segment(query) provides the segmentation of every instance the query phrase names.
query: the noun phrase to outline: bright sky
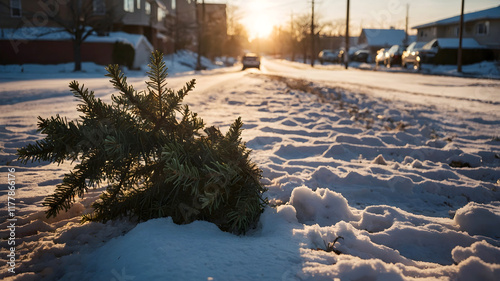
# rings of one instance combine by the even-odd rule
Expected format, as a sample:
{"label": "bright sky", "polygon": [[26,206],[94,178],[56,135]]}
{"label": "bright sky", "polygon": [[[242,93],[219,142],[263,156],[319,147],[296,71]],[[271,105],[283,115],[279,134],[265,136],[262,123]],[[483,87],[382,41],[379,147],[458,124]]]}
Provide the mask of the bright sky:
{"label": "bright sky", "polygon": [[[417,1],[401,0],[350,0],[350,26],[353,36],[358,35],[362,27],[369,28],[388,28],[392,26],[403,30],[405,26],[406,4],[410,4],[409,11],[409,27],[453,16],[460,15],[461,0],[421,0]],[[251,37],[266,37],[272,30],[273,26],[285,25],[290,20],[292,13],[295,15],[311,13],[311,0],[208,0],[205,2],[224,3],[237,6],[241,22],[247,29]],[[319,16],[321,22],[345,22],[347,0],[315,0],[315,15]],[[500,5],[500,0],[465,0],[465,12],[471,12],[493,7]]]}

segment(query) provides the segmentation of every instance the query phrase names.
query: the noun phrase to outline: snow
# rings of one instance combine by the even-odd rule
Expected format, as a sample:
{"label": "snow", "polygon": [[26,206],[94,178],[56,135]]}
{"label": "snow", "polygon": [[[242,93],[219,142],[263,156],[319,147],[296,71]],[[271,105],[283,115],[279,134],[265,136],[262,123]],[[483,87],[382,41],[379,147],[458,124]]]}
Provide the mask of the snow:
{"label": "snow", "polygon": [[500,226],[500,202],[496,202],[491,204],[479,204],[474,202],[470,202],[465,206],[457,210],[454,219],[455,223],[459,226],[459,229],[473,235],[480,235],[492,237],[500,237],[500,227],[489,227],[492,225]]}
{"label": "snow", "polygon": [[[17,40],[71,40],[72,36],[62,28],[50,27],[32,27],[24,26],[24,27],[16,29],[3,28],[0,34],[0,39]],[[149,49],[153,49],[152,45],[149,42],[144,35],[138,34],[133,34],[119,31],[117,32],[110,32],[105,36],[98,36],[96,33],[92,34],[85,39],[85,42],[106,42],[110,43],[119,42],[127,43],[131,45],[135,48],[137,48],[139,44],[145,44]]]}
{"label": "snow", "polygon": [[[26,65],[24,73],[5,68],[0,74],[0,162],[2,166],[16,169],[16,274],[7,273],[7,224],[5,211],[0,225],[1,265],[0,276],[6,280],[203,280],[500,280],[500,122],[498,94],[500,82],[491,80],[355,70],[313,69],[303,65],[264,59],[262,71],[252,70],[241,71],[239,66],[195,72],[190,67],[197,61],[193,53],[183,52],[165,59],[171,67],[169,86],[177,89],[193,77],[197,79],[196,89],[185,100],[209,125],[220,126],[223,132],[240,115],[244,123],[243,139],[252,151],[252,158],[263,171],[263,179],[271,205],[263,212],[258,227],[242,237],[223,232],[211,223],[199,221],[186,225],[175,225],[169,217],[135,224],[127,221],[79,224],[79,219],[103,189],[92,190],[69,211],[51,219],[45,219],[42,203],[71,168],[72,164],[29,163],[23,166],[15,160],[15,149],[42,138],[36,131],[36,116],[60,115],[77,119],[76,102],[66,86],[73,78],[79,80],[108,102],[114,91],[102,73],[88,68],[86,73],[58,72],[56,66],[41,68]],[[128,81],[141,89],[145,89],[143,73],[126,71],[131,74]],[[0,191],[0,209],[6,210],[7,190]],[[453,161],[469,165],[460,168],[450,165]]]}
{"label": "snow", "polygon": [[[436,41],[439,48],[444,49],[457,49],[459,46],[459,39],[457,38],[438,38],[430,41],[423,46],[422,49],[431,49],[433,45],[434,45]],[[480,45],[475,39],[471,38],[463,38],[462,41],[462,48],[467,49],[481,49],[486,47]]]}

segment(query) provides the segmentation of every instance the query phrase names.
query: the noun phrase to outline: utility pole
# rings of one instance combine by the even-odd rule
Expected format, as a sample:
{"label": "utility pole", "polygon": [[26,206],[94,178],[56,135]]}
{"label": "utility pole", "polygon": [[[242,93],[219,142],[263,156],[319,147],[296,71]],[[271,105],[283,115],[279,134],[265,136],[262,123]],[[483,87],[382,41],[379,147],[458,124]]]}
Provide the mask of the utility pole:
{"label": "utility pole", "polygon": [[201,59],[202,43],[204,33],[205,21],[205,0],[202,0],[202,21],[201,25],[199,22],[198,11],[198,7],[197,0],[195,1],[196,15],[196,20],[198,27],[198,36],[197,57],[197,61],[196,70],[202,70],[203,68],[201,63]]}
{"label": "utility pole", "polygon": [[462,44],[463,34],[464,8],[464,0],[462,0],[461,7],[461,12],[459,30],[459,44],[458,48],[457,67],[457,72],[461,73],[462,71]]}
{"label": "utility pole", "polygon": [[404,46],[405,48],[409,45],[408,38],[408,27],[409,11],[409,4],[407,4],[406,9],[406,15],[405,32]]}
{"label": "utility pole", "polygon": [[349,13],[350,15],[349,10],[350,2],[351,1],[347,0],[347,11],[346,20],[346,24],[345,45],[344,59],[345,63],[345,69],[348,69],[349,53]]}
{"label": "utility pole", "polygon": [[291,49],[292,55],[291,60],[294,61],[295,61],[295,46],[296,44],[295,39],[294,22],[294,17],[293,12],[292,10],[291,17],[291,31],[290,36],[291,34]]}
{"label": "utility pole", "polygon": [[314,0],[312,0],[312,8],[311,27],[311,66],[314,67],[315,57],[315,35],[314,16]]}

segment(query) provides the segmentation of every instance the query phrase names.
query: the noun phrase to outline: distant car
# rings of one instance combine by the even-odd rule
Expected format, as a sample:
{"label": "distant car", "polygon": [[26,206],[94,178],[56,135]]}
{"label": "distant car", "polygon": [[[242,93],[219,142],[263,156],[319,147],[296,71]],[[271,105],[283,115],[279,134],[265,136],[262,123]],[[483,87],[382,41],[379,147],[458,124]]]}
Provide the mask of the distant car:
{"label": "distant car", "polygon": [[403,53],[402,56],[402,67],[406,67],[410,64],[413,65],[414,69],[420,69],[420,65],[421,61],[419,50],[425,45],[425,42],[412,42]]}
{"label": "distant car", "polygon": [[247,68],[256,68],[260,69],[260,57],[256,54],[252,53],[248,53],[244,55],[242,59],[243,68],[241,69],[245,70]]}
{"label": "distant car", "polygon": [[357,50],[353,55],[351,60],[355,62],[364,62],[366,63],[370,61],[370,52],[367,50]]}
{"label": "distant car", "polygon": [[404,50],[404,47],[400,45],[394,45],[386,52],[385,59],[385,66],[389,68],[394,65],[401,65],[402,62],[401,57],[402,59],[402,54]]}
{"label": "distant car", "polygon": [[325,64],[323,63],[328,62],[337,63],[338,61],[338,51],[330,50],[323,50],[318,54],[318,58],[321,64]]}
{"label": "distant car", "polygon": [[375,58],[375,62],[377,67],[378,67],[379,63],[385,64],[386,56],[386,52],[385,48],[384,48],[377,50],[377,54]]}

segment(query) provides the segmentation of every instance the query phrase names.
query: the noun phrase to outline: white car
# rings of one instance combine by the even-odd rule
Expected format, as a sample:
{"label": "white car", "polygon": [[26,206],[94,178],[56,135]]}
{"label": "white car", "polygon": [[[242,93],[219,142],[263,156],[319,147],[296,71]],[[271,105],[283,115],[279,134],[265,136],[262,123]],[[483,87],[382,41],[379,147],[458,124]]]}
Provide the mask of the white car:
{"label": "white car", "polygon": [[260,57],[256,54],[252,53],[248,53],[244,55],[242,59],[243,69],[244,70],[247,68],[256,68],[260,69]]}

